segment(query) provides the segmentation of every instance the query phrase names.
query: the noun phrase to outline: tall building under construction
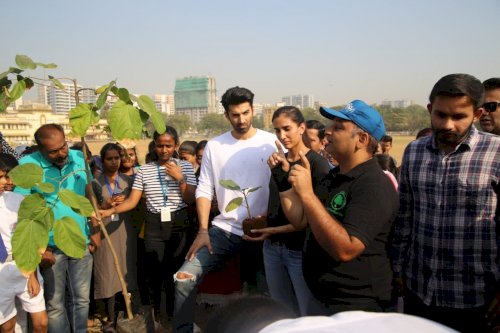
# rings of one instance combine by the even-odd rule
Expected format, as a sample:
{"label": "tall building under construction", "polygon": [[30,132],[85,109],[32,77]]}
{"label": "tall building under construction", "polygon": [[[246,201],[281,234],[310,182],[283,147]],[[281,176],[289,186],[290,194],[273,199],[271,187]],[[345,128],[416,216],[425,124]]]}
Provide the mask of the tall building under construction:
{"label": "tall building under construction", "polygon": [[216,85],[215,78],[207,76],[202,77],[187,77],[176,80],[174,93],[175,103],[175,114],[187,114],[193,123],[197,123],[208,113],[217,113]]}

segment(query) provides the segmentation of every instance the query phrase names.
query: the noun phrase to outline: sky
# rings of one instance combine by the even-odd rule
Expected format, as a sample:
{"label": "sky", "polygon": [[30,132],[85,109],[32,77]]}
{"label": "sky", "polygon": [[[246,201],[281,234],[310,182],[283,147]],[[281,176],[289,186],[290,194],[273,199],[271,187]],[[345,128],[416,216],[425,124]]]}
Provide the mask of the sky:
{"label": "sky", "polygon": [[440,77],[452,73],[470,73],[482,81],[491,77],[500,77],[500,0],[303,0],[254,0],[250,1],[202,0],[145,0],[141,1],[119,0],[101,1],[34,0],[12,1],[2,0],[0,62],[0,73],[15,64],[15,54],[25,54],[38,62],[57,63],[58,69],[32,72],[33,76],[49,75],[74,78],[83,86],[96,87],[117,79],[117,85],[137,94],[173,94],[176,79],[188,76],[215,76],[219,97],[226,89],[238,85],[254,91],[256,103],[273,103],[281,101],[282,96],[297,94],[312,94],[316,100],[331,105],[345,104],[354,99],[361,99],[369,103],[407,98],[425,106],[431,88]]}

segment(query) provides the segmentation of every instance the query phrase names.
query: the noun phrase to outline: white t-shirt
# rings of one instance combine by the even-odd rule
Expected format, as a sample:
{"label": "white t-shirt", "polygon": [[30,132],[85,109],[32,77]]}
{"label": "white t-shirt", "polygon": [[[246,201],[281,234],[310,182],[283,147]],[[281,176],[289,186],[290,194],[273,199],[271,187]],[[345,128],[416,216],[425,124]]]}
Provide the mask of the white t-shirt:
{"label": "white t-shirt", "polygon": [[325,332],[332,333],[362,333],[366,332],[375,333],[398,333],[402,332],[407,333],[455,333],[456,331],[448,327],[430,320],[415,316],[396,313],[377,313],[358,311],[346,311],[330,316],[308,316],[295,319],[286,319],[277,321],[265,327],[259,333],[283,333],[287,332],[300,333],[312,332],[319,333]]}
{"label": "white t-shirt", "polygon": [[240,192],[226,189],[219,185],[219,181],[230,179],[237,183],[242,189],[260,187],[260,189],[249,194],[248,199],[252,217],[263,215],[267,212],[269,193],[269,182],[271,173],[267,161],[270,155],[276,151],[276,135],[257,129],[256,134],[247,140],[236,140],[229,131],[209,141],[204,150],[198,186],[196,192],[196,198],[203,197],[212,200],[214,187],[220,214],[213,219],[212,224],[239,236],[243,235],[242,222],[248,215],[245,202],[236,209],[228,213],[225,209],[228,203],[234,198],[243,196]]}
{"label": "white t-shirt", "polygon": [[20,194],[6,191],[0,194],[0,233],[8,254],[12,254],[12,250],[11,241],[16,225],[18,221],[18,211],[21,203],[24,198],[24,196]]}

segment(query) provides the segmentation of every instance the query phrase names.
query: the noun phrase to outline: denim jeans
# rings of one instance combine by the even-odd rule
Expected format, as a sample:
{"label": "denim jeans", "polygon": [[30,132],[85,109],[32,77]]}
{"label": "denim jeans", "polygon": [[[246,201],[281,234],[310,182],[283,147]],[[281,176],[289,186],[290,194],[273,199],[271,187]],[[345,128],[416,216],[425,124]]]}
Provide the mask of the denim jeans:
{"label": "denim jeans", "polygon": [[224,264],[229,258],[240,250],[243,241],[241,237],[224,230],[213,225],[209,230],[209,234],[213,252],[213,254],[209,253],[206,247],[201,248],[190,262],[186,260],[178,272],[188,273],[194,276],[190,279],[177,279],[174,274],[175,290],[175,294],[173,324],[173,332],[192,332],[195,313],[197,287],[206,273],[218,266]]}
{"label": "denim jeans", "polygon": [[263,245],[264,263],[266,278],[270,294],[273,299],[294,311],[301,316],[311,315],[317,313],[317,308],[322,307],[309,290],[304,278],[302,268],[302,251],[292,250],[281,244],[277,243],[273,243],[269,240],[265,240]]}
{"label": "denim jeans", "polygon": [[49,332],[65,332],[86,333],[89,307],[89,296],[92,270],[93,258],[87,248],[83,258],[77,259],[67,256],[61,250],[55,249],[54,254],[56,261],[53,266],[41,270],[44,281],[46,307],[48,315],[48,326]]}

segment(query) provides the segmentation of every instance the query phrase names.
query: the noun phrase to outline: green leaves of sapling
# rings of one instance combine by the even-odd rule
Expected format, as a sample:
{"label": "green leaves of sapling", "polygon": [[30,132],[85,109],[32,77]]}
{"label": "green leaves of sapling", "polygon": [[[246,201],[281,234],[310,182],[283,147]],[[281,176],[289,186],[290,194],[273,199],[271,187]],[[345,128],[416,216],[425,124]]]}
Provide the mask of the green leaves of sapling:
{"label": "green leaves of sapling", "polygon": [[226,179],[227,180],[221,179],[223,180],[219,180],[219,184],[223,187],[230,190],[241,190],[240,186],[233,181],[234,180]]}
{"label": "green leaves of sapling", "polygon": [[37,184],[43,182],[43,169],[37,165],[33,163],[28,163],[17,166],[9,172],[9,176],[15,185],[24,188],[28,189],[33,187]]}
{"label": "green leaves of sapling", "polygon": [[16,55],[15,60],[15,61],[17,65],[20,69],[32,69],[32,70],[36,69],[37,65],[35,64],[31,58],[25,55]]}
{"label": "green leaves of sapling", "polygon": [[86,133],[89,127],[98,123],[99,119],[99,116],[96,110],[93,110],[90,104],[85,103],[81,103],[74,108],[70,110],[69,117],[70,124],[72,128],[72,133],[78,136],[83,137]]}
{"label": "green leaves of sapling", "polygon": [[48,233],[44,224],[38,221],[27,219],[20,219],[16,226],[15,232],[12,238],[13,255],[16,259],[16,264],[20,271],[26,276],[35,270],[41,260],[41,255],[45,250],[49,240]]}
{"label": "green leaves of sapling", "polygon": [[142,135],[142,122],[139,113],[135,107],[120,100],[121,101],[116,102],[111,109],[108,119],[108,122],[114,138],[120,140],[125,138],[134,139],[140,139]]}
{"label": "green leaves of sapling", "polygon": [[70,207],[77,213],[84,216],[88,217],[92,216],[94,211],[92,206],[89,200],[85,197],[77,194],[70,190],[66,189],[61,189],[58,193],[59,199],[66,205]]}
{"label": "green leaves of sapling", "polygon": [[236,209],[242,204],[243,200],[243,198],[241,197],[237,197],[233,199],[227,204],[227,205],[225,209],[226,212],[229,212]]}
{"label": "green leaves of sapling", "polygon": [[158,111],[154,102],[149,96],[141,95],[137,100],[138,105],[142,110],[148,114],[155,128],[158,133],[164,133],[166,130],[165,122],[160,112]]}
{"label": "green leaves of sapling", "polygon": [[76,221],[72,217],[66,216],[54,222],[54,240],[60,250],[61,250],[67,255],[74,258],[82,258],[85,253],[86,247],[86,240],[81,231]]}

